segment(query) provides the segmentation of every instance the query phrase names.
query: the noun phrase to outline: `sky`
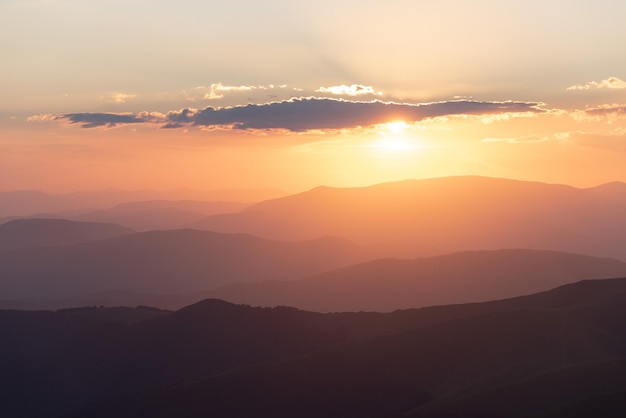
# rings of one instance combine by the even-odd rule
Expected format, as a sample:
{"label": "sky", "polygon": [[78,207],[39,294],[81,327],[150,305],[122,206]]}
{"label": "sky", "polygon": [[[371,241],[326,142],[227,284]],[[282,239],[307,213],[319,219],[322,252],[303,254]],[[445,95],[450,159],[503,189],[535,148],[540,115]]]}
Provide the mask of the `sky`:
{"label": "sky", "polygon": [[321,185],[352,187],[396,180],[472,174],[589,187],[612,181],[626,181],[626,43],[626,1],[391,0],[243,1],[0,0],[0,191],[26,189],[65,192],[113,187],[127,189],[170,189],[277,188],[293,193]]}

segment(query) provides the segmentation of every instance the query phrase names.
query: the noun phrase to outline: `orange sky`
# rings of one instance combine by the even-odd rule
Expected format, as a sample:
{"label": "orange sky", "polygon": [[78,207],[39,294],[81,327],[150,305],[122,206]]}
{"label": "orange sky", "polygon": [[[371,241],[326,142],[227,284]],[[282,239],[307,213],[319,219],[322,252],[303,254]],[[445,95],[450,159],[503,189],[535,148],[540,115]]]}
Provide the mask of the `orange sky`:
{"label": "orange sky", "polygon": [[13,0],[0,3],[0,51],[3,57],[0,105],[0,190],[35,189],[56,192],[113,187],[133,189],[276,187],[292,193],[319,185],[354,186],[401,179],[473,174],[589,186],[616,180],[626,181],[626,58],[614,48],[626,40],[622,18],[626,5],[607,1],[502,2],[483,0],[469,3],[457,1],[321,2],[306,4],[275,0],[259,4],[242,0],[219,4],[183,0],[176,5],[154,1],[148,10],[138,2],[53,0]]}

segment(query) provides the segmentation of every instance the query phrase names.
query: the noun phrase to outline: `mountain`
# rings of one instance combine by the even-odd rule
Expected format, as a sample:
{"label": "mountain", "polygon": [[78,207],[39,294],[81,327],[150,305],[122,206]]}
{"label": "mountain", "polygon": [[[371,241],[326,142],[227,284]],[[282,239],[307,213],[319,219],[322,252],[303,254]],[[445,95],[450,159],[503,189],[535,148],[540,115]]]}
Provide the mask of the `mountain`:
{"label": "mountain", "polygon": [[296,281],[277,281],[233,284],[218,288],[208,293],[212,297],[234,302],[260,306],[290,306],[318,312],[369,311],[383,312],[416,307],[486,301],[534,293],[585,279],[596,279],[626,276],[626,263],[617,260],[548,251],[524,250],[500,250],[467,252],[411,260],[381,259],[339,269]]}
{"label": "mountain", "polygon": [[131,202],[123,203],[110,208],[80,214],[72,218],[77,220],[103,222],[112,222],[132,228],[136,230],[145,231],[157,229],[176,229],[184,225],[204,218],[208,215],[237,212],[249,206],[249,204],[238,202],[213,202],[185,200],[181,201],[153,200],[154,201]]}
{"label": "mountain", "polygon": [[411,260],[381,259],[346,267],[297,280],[276,280],[248,283],[235,283],[199,292],[187,292],[183,289],[162,294],[145,290],[141,292],[115,289],[74,296],[32,298],[13,300],[0,300],[0,309],[58,309],[82,306],[130,306],[145,305],[168,309],[178,309],[206,298],[214,298],[257,306],[289,306],[317,312],[372,311],[382,312],[426,306],[484,301],[534,293],[579,280],[626,276],[626,263],[617,260],[556,252],[518,249],[507,250],[466,252]]}
{"label": "mountain", "polygon": [[277,279],[295,279],[352,264],[364,260],[363,251],[356,245],[343,239],[327,237],[303,242],[282,242],[266,240],[243,234],[223,234],[205,231],[183,230],[141,232],[139,233],[65,247],[34,247],[0,253],[0,293],[4,299],[61,298],[117,289],[154,294],[199,292],[229,283]]}
{"label": "mountain", "polygon": [[[182,416],[190,418],[211,416],[246,417],[357,417],[386,418],[406,416],[423,417],[502,417],[561,416],[580,404],[592,412],[586,416],[617,416],[624,411],[624,402],[618,398],[626,389],[626,279],[587,281],[565,286],[545,293],[490,303],[448,306],[382,314],[385,319],[403,320],[413,323],[414,327],[361,342],[337,344],[306,354],[271,362],[251,364],[192,381],[181,382],[131,394],[104,399],[65,415],[69,418],[89,418],[150,416],[163,418]],[[617,410],[608,410],[600,401],[605,401]],[[340,314],[325,314],[333,319]],[[166,316],[149,322],[166,320]]]}
{"label": "mountain", "polygon": [[0,251],[10,250],[36,246],[61,246],[116,237],[133,233],[132,229],[111,223],[80,222],[57,219],[19,219],[0,225]]}
{"label": "mountain", "polygon": [[257,202],[285,195],[285,192],[273,189],[240,189],[200,191],[183,189],[179,190],[161,191],[140,190],[132,191],[113,189],[57,194],[46,193],[38,190],[25,190],[0,192],[0,218],[66,211],[73,211],[87,208],[96,209],[108,208],[122,203],[134,201],[165,200],[197,200],[202,201]]}
{"label": "mountain", "polygon": [[4,377],[0,380],[0,415],[15,417],[52,417],[105,395],[116,395],[180,381],[190,381],[248,363],[272,361],[312,351],[345,341],[345,333],[337,326],[341,323],[323,315],[286,308],[266,309],[238,306],[216,300],[206,300],[176,312],[167,312],[144,308],[85,308],[46,312],[0,311],[0,327],[4,341],[0,348],[0,368]]}
{"label": "mountain", "polygon": [[626,191],[624,187],[602,187],[598,189],[580,189],[562,185],[472,176],[394,182],[359,188],[342,188],[320,187],[303,193],[261,202],[235,214],[213,215],[189,227],[224,232],[250,233],[264,238],[285,240],[306,239],[322,235],[341,236],[374,249],[379,256],[411,258],[470,250],[513,248],[526,248],[570,252],[626,260]]}

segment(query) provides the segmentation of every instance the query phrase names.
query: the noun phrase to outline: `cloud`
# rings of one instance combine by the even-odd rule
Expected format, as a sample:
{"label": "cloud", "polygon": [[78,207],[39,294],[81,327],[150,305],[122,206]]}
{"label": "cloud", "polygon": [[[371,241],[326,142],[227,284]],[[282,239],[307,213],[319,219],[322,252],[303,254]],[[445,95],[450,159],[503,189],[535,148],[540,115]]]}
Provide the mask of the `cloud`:
{"label": "cloud", "polygon": [[613,104],[611,105],[605,105],[593,108],[585,109],[585,113],[592,116],[621,116],[626,115],[626,105]]}
{"label": "cloud", "polygon": [[550,138],[546,136],[528,135],[530,136],[526,136],[511,138],[496,138],[490,137],[482,139],[481,142],[486,143],[503,143],[518,144],[531,143],[544,142],[550,140]]}
{"label": "cloud", "polygon": [[358,102],[334,99],[314,98],[297,98],[290,100],[259,105],[251,105],[223,108],[215,108],[209,107],[197,113],[194,117],[194,124],[203,126],[228,125],[236,129],[285,129],[291,131],[298,131],[332,129],[340,129],[370,126],[395,120],[402,120],[406,122],[415,122],[434,117],[458,115],[478,115],[504,113],[535,113],[544,112],[538,107],[540,103],[514,102],[484,102],[468,100],[415,104],[384,102],[380,101]]}
{"label": "cloud", "polygon": [[321,93],[328,93],[336,95],[358,96],[361,95],[382,95],[383,92],[375,91],[373,87],[361,85],[354,84],[349,86],[347,85],[342,85],[326,87],[321,87],[314,92]]}
{"label": "cloud", "polygon": [[34,115],[28,116],[26,120],[29,122],[49,122],[54,121],[58,119],[59,115],[55,114],[38,114]]}
{"label": "cloud", "polygon": [[586,120],[598,121],[607,120],[610,122],[626,116],[626,105],[622,104],[606,104],[600,106],[573,111],[570,116],[579,121]]}
{"label": "cloud", "polygon": [[130,114],[108,113],[73,113],[56,116],[56,119],[61,120],[66,120],[73,124],[78,124],[85,128],[90,128],[106,126],[107,127],[114,127],[119,125],[150,122],[151,120],[147,113],[138,115]]}
{"label": "cloud", "polygon": [[580,85],[574,85],[567,88],[567,90],[586,90],[599,88],[620,89],[626,89],[626,82],[616,77],[610,77],[606,79],[599,82],[593,81]]}
{"label": "cloud", "polygon": [[197,112],[197,109],[186,108],[178,111],[171,111],[164,115],[164,118],[167,122],[162,128],[166,129],[179,128],[189,124],[193,123],[193,118]]}
{"label": "cloud", "polygon": [[308,97],[310,98],[298,98],[277,102],[218,108],[210,107],[200,110],[188,108],[163,114],[143,112],[136,114],[102,113],[76,113],[60,115],[56,118],[87,128],[103,126],[111,127],[123,124],[138,123],[159,123],[164,128],[176,128],[191,125],[207,129],[221,128],[247,130],[286,130],[296,132],[312,130],[332,130],[371,126],[392,121],[416,122],[432,118],[473,115],[483,117],[487,115],[502,115],[525,116],[546,112],[540,108],[541,103],[508,101],[502,102],[490,102],[467,100],[461,100],[416,104],[377,101],[363,102],[338,99]]}
{"label": "cloud", "polygon": [[115,92],[111,94],[111,99],[116,103],[121,104],[126,103],[127,100],[132,99],[136,97],[136,94],[124,93],[119,92]]}
{"label": "cloud", "polygon": [[225,85],[219,81],[218,83],[214,83],[209,86],[201,86],[195,87],[191,93],[185,92],[188,101],[205,100],[218,100],[224,98],[224,93],[235,92],[235,93],[257,91],[261,90],[284,89],[288,86],[284,85],[275,85],[271,84],[267,85],[241,85],[237,86],[233,85]]}

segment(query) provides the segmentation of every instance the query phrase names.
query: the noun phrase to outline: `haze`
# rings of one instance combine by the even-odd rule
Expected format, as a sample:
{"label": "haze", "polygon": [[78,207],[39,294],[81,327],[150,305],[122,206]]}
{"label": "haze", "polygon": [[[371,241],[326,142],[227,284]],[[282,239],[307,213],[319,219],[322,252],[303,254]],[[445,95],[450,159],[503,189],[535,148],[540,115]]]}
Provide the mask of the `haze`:
{"label": "haze", "polygon": [[251,1],[0,0],[0,416],[30,418],[216,417],[329,418],[458,417],[626,417],[626,53],[626,2],[603,0],[438,0]]}

